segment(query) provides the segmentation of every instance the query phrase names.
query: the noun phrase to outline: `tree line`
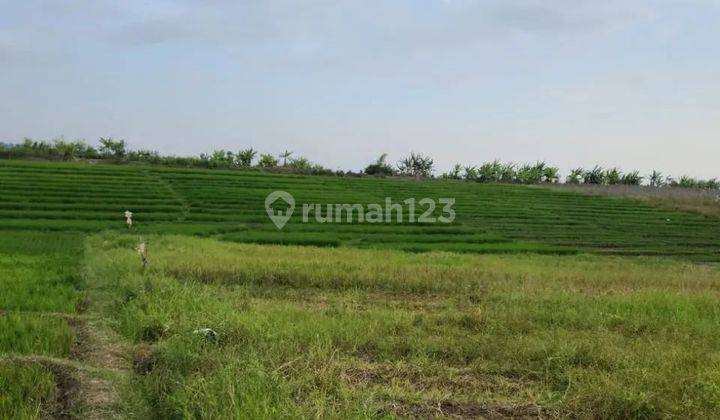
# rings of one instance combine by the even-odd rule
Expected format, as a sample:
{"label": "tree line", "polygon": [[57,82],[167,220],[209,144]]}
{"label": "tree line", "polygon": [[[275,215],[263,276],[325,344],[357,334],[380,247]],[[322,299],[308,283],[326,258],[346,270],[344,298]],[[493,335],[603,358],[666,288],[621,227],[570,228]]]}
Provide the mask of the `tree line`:
{"label": "tree line", "polygon": [[[260,153],[252,148],[244,149],[235,152],[222,149],[210,153],[184,157],[161,155],[158,151],[146,150],[130,150],[125,141],[111,138],[99,138],[97,148],[81,140],[68,141],[61,137],[52,141],[25,139],[19,143],[0,143],[0,158],[34,158],[56,160],[100,160],[119,163],[141,163],[166,166],[217,169],[252,169],[289,172],[315,175],[400,177],[411,177],[419,179],[434,178],[435,164],[431,157],[413,151],[395,164],[388,163],[387,154],[383,154],[363,170],[357,172],[328,169],[303,157],[294,157],[292,151],[287,150],[277,155]],[[598,165],[588,169],[575,168],[562,180],[559,168],[540,162],[524,164],[506,163],[495,160],[475,166],[465,166],[457,164],[448,172],[442,174],[437,178],[484,183],[532,184],[555,183],[599,185],[647,185],[653,187],[677,187],[707,189],[720,189],[720,182],[715,178],[706,180],[683,176],[675,179],[656,170],[646,176],[642,176],[639,171],[624,172],[617,168],[604,168]]]}

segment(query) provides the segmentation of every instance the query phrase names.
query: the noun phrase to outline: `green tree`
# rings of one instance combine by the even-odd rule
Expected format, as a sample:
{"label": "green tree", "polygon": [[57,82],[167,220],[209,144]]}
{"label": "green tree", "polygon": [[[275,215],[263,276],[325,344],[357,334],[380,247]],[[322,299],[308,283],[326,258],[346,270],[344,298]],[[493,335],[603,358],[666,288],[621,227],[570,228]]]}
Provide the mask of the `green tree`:
{"label": "green tree", "polygon": [[430,177],[433,171],[434,161],[430,157],[417,153],[411,152],[410,156],[407,157],[398,162],[398,169],[401,174],[418,178]]}
{"label": "green tree", "polygon": [[59,156],[64,160],[72,160],[80,156],[81,154],[86,148],[83,142],[79,141],[66,141],[61,138],[55,140],[53,147],[56,151]]}
{"label": "green tree", "polygon": [[648,178],[649,180],[649,185],[652,187],[662,187],[666,185],[666,180],[661,172],[656,170],[653,170],[651,174],[650,174]]}
{"label": "green tree", "polygon": [[641,175],[640,177],[639,171],[634,171],[622,175],[620,182],[621,184],[628,185],[641,185],[643,179],[644,179]]}
{"label": "green tree", "polygon": [[576,168],[571,170],[570,174],[566,177],[566,181],[564,181],[568,184],[579,184],[584,182],[584,175],[585,171],[581,168]]}
{"label": "green tree", "polygon": [[465,168],[464,166],[464,171],[463,178],[468,181],[476,181],[478,177],[478,169],[474,166],[466,166]]}
{"label": "green tree", "polygon": [[111,157],[117,159],[122,159],[126,156],[127,152],[126,148],[127,146],[125,140],[115,140],[110,137],[108,138],[100,138],[99,141],[101,145],[99,151],[106,157]]}
{"label": "green tree", "polygon": [[483,164],[477,169],[478,173],[477,180],[479,182],[486,183],[490,183],[499,182],[501,178],[501,174],[503,169],[503,165],[497,160],[491,162],[487,162]]}
{"label": "green tree", "polygon": [[274,155],[268,154],[261,154],[257,166],[265,168],[270,168],[277,167],[279,163],[278,159],[273,156]]}
{"label": "green tree", "polygon": [[287,150],[285,151],[278,156],[282,159],[283,159],[283,166],[287,166],[287,161],[293,153],[294,152],[290,151]]}
{"label": "green tree", "polygon": [[252,166],[252,162],[257,154],[257,152],[252,148],[248,148],[250,149],[245,149],[238,152],[236,156],[237,156],[237,162],[239,166],[248,167]]}
{"label": "green tree", "polygon": [[606,183],[610,185],[616,185],[621,183],[622,175],[619,169],[617,168],[613,168],[606,171],[604,176],[605,180]]}
{"label": "green tree", "polygon": [[584,171],[583,173],[584,183],[587,184],[591,184],[600,185],[605,184],[606,180],[605,172],[603,168],[596,165],[593,169]]}
{"label": "green tree", "polygon": [[543,182],[548,183],[555,183],[559,182],[560,176],[560,172],[559,168],[550,166],[546,166],[543,170]]}

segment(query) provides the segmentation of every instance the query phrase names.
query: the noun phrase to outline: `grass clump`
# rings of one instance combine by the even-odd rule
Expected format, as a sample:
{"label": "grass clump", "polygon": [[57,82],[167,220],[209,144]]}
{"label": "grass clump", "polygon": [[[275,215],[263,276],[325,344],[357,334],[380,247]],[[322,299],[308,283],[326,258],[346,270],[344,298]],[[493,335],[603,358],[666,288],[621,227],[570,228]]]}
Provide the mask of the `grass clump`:
{"label": "grass clump", "polygon": [[54,403],[56,391],[54,375],[45,367],[36,363],[16,363],[12,360],[0,359],[0,419],[14,420],[19,419],[39,419],[48,414],[44,409]]}

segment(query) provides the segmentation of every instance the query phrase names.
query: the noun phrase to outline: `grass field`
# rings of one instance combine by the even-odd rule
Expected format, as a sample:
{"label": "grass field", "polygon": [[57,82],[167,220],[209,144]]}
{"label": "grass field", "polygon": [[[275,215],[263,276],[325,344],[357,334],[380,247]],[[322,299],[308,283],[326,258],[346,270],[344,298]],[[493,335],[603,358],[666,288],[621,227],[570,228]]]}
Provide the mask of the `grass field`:
{"label": "grass field", "polygon": [[[515,186],[392,179],[365,179],[64,163],[0,161],[0,411],[0,418],[347,418],[440,417],[611,418],[718,418],[720,409],[720,218],[665,208],[635,200]],[[289,190],[299,202],[380,204],[385,199],[456,197],[457,220],[450,225],[398,224],[301,223],[296,215],[281,232],[266,219],[264,197],[273,190]],[[144,270],[135,248],[141,240],[148,244],[149,264]],[[135,213],[136,226],[128,232],[122,214],[127,208]],[[217,337],[200,331],[210,327]]]}
{"label": "grass field", "polygon": [[[89,282],[102,289],[102,313],[124,338],[139,347],[137,385],[146,399],[145,406],[153,416],[202,418],[255,417],[360,417],[458,415],[513,415],[551,417],[607,417],[719,416],[720,341],[716,331],[720,323],[718,269],[653,258],[634,259],[592,256],[479,256],[439,253],[422,256],[394,251],[281,247],[227,244],[215,240],[170,236],[150,238],[155,250],[151,269],[143,274],[130,246],[135,238],[106,235],[91,238],[86,269]],[[218,332],[218,341],[209,341],[192,332],[205,326]]]}

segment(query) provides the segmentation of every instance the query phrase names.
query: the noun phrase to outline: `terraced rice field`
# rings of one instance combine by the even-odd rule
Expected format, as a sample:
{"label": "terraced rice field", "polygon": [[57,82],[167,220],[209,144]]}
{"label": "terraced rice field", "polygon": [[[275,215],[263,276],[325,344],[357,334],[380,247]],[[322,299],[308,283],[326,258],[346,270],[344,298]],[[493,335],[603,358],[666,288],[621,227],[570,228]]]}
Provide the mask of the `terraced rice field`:
{"label": "terraced rice field", "polygon": [[[411,251],[443,250],[474,253],[508,253],[527,252],[561,254],[584,252],[607,254],[672,256],[702,261],[720,261],[720,219],[687,212],[665,210],[631,199],[591,196],[567,192],[511,185],[484,185],[464,182],[345,178],[273,174],[254,172],[194,170],[62,163],[3,161],[0,165],[0,229],[95,231],[124,228],[123,212],[127,209],[134,211],[137,231],[141,233],[183,233],[218,236],[226,240],[240,242],[397,249]],[[268,219],[264,206],[265,197],[276,189],[292,193],[298,203],[355,204],[384,203],[387,196],[397,203],[410,199],[455,197],[456,220],[452,224],[388,223],[379,224],[337,223],[318,223],[312,216],[309,223],[301,223],[301,210],[296,210],[287,226],[280,232]]]}

